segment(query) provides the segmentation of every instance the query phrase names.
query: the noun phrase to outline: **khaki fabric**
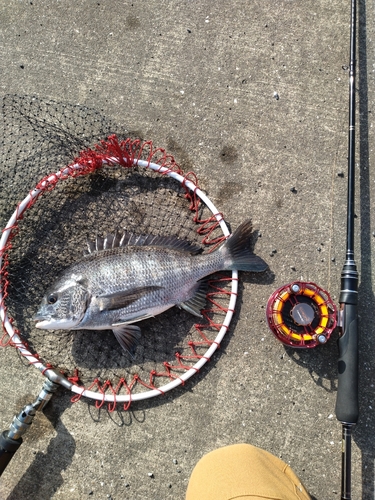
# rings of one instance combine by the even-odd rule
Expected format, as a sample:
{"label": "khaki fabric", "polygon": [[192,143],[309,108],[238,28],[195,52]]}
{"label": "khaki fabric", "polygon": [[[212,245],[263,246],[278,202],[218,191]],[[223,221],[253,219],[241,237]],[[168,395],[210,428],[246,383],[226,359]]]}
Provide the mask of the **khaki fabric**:
{"label": "khaki fabric", "polygon": [[219,449],[205,455],[197,464],[192,473],[186,494],[186,500],[245,500],[249,499],[256,500],[311,500],[309,495],[300,481],[291,468],[280,459],[261,449],[248,444],[236,444]]}

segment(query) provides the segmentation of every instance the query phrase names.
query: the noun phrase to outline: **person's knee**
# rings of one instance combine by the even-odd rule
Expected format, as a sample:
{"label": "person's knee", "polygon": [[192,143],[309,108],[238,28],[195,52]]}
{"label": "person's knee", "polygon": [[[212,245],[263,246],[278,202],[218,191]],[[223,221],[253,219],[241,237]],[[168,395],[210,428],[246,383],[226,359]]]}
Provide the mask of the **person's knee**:
{"label": "person's knee", "polygon": [[283,461],[266,451],[249,444],[236,444],[214,450],[202,457],[193,470],[186,494],[186,500],[229,500],[236,497],[251,498],[261,497],[270,499],[275,498],[281,498],[286,500],[309,499],[310,497],[293,471]]}

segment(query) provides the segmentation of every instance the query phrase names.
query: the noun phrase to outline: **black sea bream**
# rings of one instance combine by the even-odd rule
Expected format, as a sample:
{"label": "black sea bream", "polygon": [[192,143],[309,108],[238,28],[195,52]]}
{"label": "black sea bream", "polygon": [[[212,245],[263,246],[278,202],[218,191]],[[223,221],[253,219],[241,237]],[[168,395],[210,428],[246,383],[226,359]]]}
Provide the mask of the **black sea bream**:
{"label": "black sea bream", "polygon": [[80,261],[67,268],[47,291],[38,311],[34,318],[37,328],[54,330],[63,329],[76,330],[80,329],[97,330],[111,329],[122,347],[133,356],[141,333],[140,328],[132,323],[155,316],[176,305],[199,317],[205,304],[207,284],[204,278],[212,273],[223,270],[238,270],[256,272],[264,271],[268,266],[261,258],[253,254],[249,247],[252,228],[250,221],[246,221],[215,251],[210,254],[199,255],[200,248],[173,237],[137,236],[133,234],[115,235],[108,235],[105,239],[97,238],[96,242],[89,244],[89,254]]}

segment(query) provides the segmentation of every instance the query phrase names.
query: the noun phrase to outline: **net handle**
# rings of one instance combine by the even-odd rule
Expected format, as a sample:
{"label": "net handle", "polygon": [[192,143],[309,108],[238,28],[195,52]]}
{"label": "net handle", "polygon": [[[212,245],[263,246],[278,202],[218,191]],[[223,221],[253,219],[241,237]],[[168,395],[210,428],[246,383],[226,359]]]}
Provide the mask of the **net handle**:
{"label": "net handle", "polygon": [[[56,371],[43,364],[39,359],[28,350],[19,336],[14,330],[6,312],[2,291],[0,289],[0,318],[6,332],[9,336],[12,343],[19,351],[22,356],[43,373],[47,377],[51,378],[78,395],[99,401],[123,403],[151,398],[164,393],[182,384],[199,371],[211,357],[219,346],[229,327],[235,307],[238,287],[238,271],[232,271],[232,278],[230,300],[224,321],[215,339],[203,357],[198,360],[190,369],[172,381],[159,388],[140,393],[119,395],[101,393],[88,390],[74,384],[60,374],[56,379]],[[3,230],[0,242],[0,273],[3,268],[3,259],[12,230],[24,212],[30,205],[45,189],[49,182],[55,182],[71,175],[73,171],[78,171],[82,168],[80,164],[76,163],[51,175],[40,184],[41,188],[35,188],[20,203]],[[216,219],[225,237],[229,236],[230,232],[220,213],[201,189],[190,180],[176,172],[154,163],[134,158],[133,165],[151,169],[157,172],[168,176],[178,181],[200,198]],[[102,160],[102,165],[97,168],[107,165],[118,165],[122,163],[118,158],[110,157]],[[124,157],[123,161],[128,160]]]}

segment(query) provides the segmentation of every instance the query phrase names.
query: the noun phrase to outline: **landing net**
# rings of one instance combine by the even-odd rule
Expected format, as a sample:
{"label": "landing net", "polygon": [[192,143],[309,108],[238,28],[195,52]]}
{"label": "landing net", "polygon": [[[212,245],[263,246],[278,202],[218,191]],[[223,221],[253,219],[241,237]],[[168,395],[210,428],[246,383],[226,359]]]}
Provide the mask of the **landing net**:
{"label": "landing net", "polygon": [[[126,410],[131,402],[164,394],[189,379],[211,358],[227,331],[234,311],[237,289],[237,272],[219,274],[211,277],[203,317],[199,322],[188,313],[175,307],[152,319],[141,322],[142,338],[133,360],[122,350],[111,331],[52,331],[36,329],[32,318],[47,288],[61,271],[81,258],[87,241],[122,229],[139,234],[172,235],[201,245],[204,253],[211,251],[230,234],[221,214],[199,187],[197,177],[191,172],[185,174],[174,158],[163,149],[155,148],[151,142],[128,136],[122,138],[110,133],[115,130],[102,115],[94,110],[26,97],[6,96],[3,101],[4,128],[2,158],[4,203],[1,207],[2,236],[0,242],[0,315],[4,330],[0,344],[5,347],[16,348],[23,358],[47,376],[54,370],[63,375],[64,384],[75,393],[72,400],[77,402],[82,396],[95,399],[98,407],[107,402],[111,411],[121,402]],[[10,207],[8,202],[16,197],[23,200]],[[109,138],[96,142],[100,136]]]}

